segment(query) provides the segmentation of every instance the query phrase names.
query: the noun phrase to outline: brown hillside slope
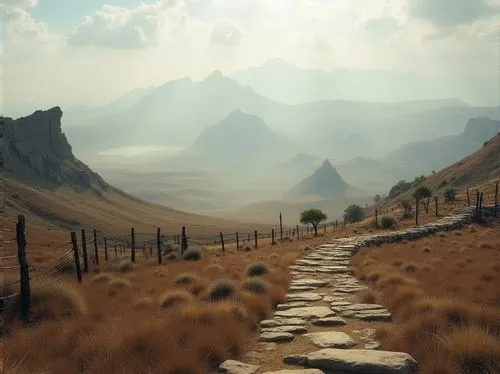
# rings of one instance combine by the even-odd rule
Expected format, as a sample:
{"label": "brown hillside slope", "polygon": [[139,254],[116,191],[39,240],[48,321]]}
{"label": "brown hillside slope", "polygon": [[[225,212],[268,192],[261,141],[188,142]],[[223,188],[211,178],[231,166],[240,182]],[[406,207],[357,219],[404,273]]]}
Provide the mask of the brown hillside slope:
{"label": "brown hillside slope", "polygon": [[[486,143],[482,148],[470,155],[454,164],[447,167],[438,172],[427,177],[424,184],[430,187],[435,194],[442,195],[446,189],[453,188],[458,191],[458,200],[463,202],[466,200],[465,195],[466,188],[473,189],[477,189],[484,193],[484,204],[490,204],[494,203],[494,196],[495,182],[500,178],[500,133]],[[414,188],[376,207],[383,210],[398,207],[401,201],[407,199],[412,200],[412,195]],[[471,203],[475,203],[475,193],[471,192]],[[376,209],[373,206],[370,211]]]}

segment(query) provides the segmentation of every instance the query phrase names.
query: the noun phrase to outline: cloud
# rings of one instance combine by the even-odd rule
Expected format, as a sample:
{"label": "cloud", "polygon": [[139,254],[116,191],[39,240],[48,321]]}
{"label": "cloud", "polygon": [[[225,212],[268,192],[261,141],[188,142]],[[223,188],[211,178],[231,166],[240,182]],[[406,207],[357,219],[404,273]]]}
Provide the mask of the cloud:
{"label": "cloud", "polygon": [[420,19],[429,22],[438,27],[453,27],[474,22],[484,18],[488,18],[500,10],[498,4],[481,0],[409,0],[409,10],[412,17]]}
{"label": "cloud", "polygon": [[75,46],[89,46],[128,49],[139,49],[153,46],[158,44],[166,27],[169,22],[180,22],[181,17],[178,11],[181,3],[174,0],[160,0],[153,3],[142,3],[134,8],[127,8],[116,6],[106,5],[92,15],[84,17],[83,21],[69,38],[69,44]]}
{"label": "cloud", "polygon": [[236,46],[240,44],[241,39],[243,36],[243,32],[239,24],[232,20],[218,20],[215,24],[210,37],[210,41],[214,44],[218,44],[226,46]]}
{"label": "cloud", "polygon": [[1,7],[9,9],[16,8],[29,8],[35,6],[38,2],[38,0],[0,0],[0,9]]}

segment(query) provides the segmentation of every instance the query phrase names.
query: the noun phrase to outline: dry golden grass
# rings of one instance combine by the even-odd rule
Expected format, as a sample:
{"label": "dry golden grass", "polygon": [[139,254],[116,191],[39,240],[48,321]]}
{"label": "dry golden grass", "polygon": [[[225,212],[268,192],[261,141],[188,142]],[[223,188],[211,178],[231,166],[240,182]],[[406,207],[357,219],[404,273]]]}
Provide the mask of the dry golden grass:
{"label": "dry golden grass", "polygon": [[[256,335],[259,321],[270,316],[277,304],[283,303],[290,278],[288,267],[301,253],[305,241],[292,243],[284,242],[272,247],[263,245],[249,252],[228,250],[225,256],[217,257],[208,253],[198,262],[173,261],[163,266],[156,265],[151,259],[139,255],[133,272],[121,272],[118,266],[122,260],[129,260],[129,252],[118,256],[117,261],[102,262],[99,268],[92,264],[81,285],[77,283],[74,274],[62,274],[58,284],[76,289],[87,308],[87,313],[67,313],[62,316],[55,314],[53,318],[27,329],[18,323],[10,324],[11,334],[5,338],[7,348],[4,353],[5,372],[42,372],[53,373],[78,371],[84,373],[102,372],[103,367],[107,372],[126,373],[136,372],[163,373],[206,373],[224,360],[231,358],[242,358],[248,344]],[[229,277],[234,290],[228,299],[216,297],[217,302],[210,302],[208,287]],[[160,298],[173,291],[182,293],[191,301],[166,310],[159,307]],[[247,277],[247,269],[255,263],[263,263],[265,270],[258,270],[259,276]],[[48,250],[39,252],[41,263],[57,258],[59,254]],[[322,242],[325,238],[314,238],[311,242]]]}
{"label": "dry golden grass", "polygon": [[[361,250],[352,261],[355,273],[359,279],[372,279],[373,291],[377,292],[377,302],[386,306],[393,313],[394,325],[377,333],[385,349],[409,352],[418,360],[421,374],[468,374],[500,372],[500,284],[497,273],[491,269],[500,269],[500,247],[498,241],[500,237],[500,228],[497,224],[486,230],[481,227],[462,231],[462,236],[451,233],[445,236],[438,235],[425,240],[421,248],[433,248],[428,251],[424,249],[417,251],[408,244],[388,244],[375,249]],[[394,266],[394,250],[398,251],[399,268]],[[465,251],[456,251],[457,244],[469,249]],[[490,245],[485,245],[481,240],[486,234]],[[460,243],[455,241],[460,236]]]}
{"label": "dry golden grass", "polygon": [[192,302],[195,300],[193,296],[190,292],[183,290],[177,289],[172,290],[168,290],[159,297],[159,304],[160,308],[166,310]]}

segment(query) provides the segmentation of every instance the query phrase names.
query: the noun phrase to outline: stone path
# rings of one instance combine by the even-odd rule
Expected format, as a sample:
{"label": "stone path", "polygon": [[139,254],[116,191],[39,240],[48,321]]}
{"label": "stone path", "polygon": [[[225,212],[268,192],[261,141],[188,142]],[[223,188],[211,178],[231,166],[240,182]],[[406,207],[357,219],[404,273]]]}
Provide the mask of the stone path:
{"label": "stone path", "polygon": [[350,258],[362,247],[405,240],[414,240],[437,232],[458,229],[471,222],[473,210],[465,210],[429,224],[403,230],[334,240],[313,249],[291,266],[292,279],[286,303],[279,305],[272,319],[261,321],[260,339],[261,345],[258,351],[248,353],[245,364],[234,361],[228,361],[221,366],[220,372],[234,374],[264,373],[260,367],[263,361],[273,360],[276,354],[280,355],[271,366],[276,367],[276,371],[267,371],[266,374],[290,373],[316,374],[323,373],[412,374],[417,372],[417,363],[408,353],[378,351],[380,345],[375,338],[375,328],[391,321],[391,313],[381,305],[356,303],[357,294],[367,287],[351,275]]}

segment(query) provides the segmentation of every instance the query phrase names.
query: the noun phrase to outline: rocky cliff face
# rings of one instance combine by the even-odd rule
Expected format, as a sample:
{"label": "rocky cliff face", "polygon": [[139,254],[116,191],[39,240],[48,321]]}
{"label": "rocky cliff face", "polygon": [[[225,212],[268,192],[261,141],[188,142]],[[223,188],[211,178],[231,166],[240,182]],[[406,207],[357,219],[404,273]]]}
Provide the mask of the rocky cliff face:
{"label": "rocky cliff face", "polygon": [[4,171],[14,177],[36,185],[42,185],[46,187],[55,187],[65,185],[82,189],[107,190],[109,187],[99,175],[93,172],[73,155],[71,147],[61,129],[61,121],[63,113],[59,107],[55,107],[46,111],[37,111],[31,115],[15,119],[0,117],[0,127],[3,127],[2,157]]}
{"label": "rocky cliff face", "polygon": [[463,135],[465,138],[479,142],[483,142],[489,140],[500,132],[500,121],[495,120],[485,117],[477,117],[469,120],[465,128]]}

